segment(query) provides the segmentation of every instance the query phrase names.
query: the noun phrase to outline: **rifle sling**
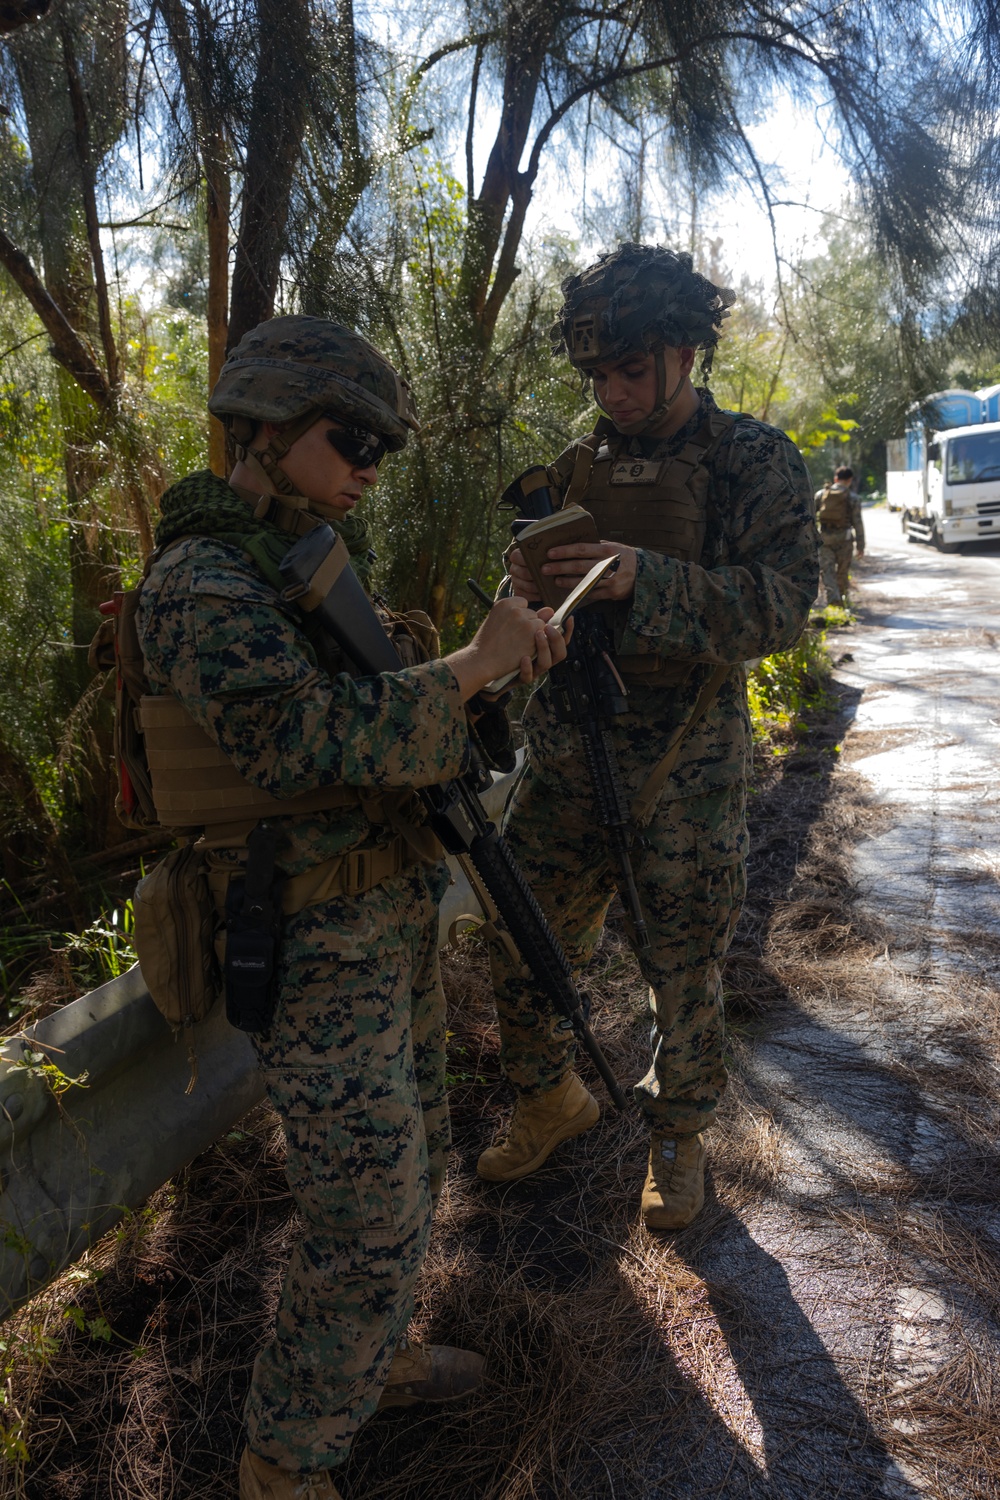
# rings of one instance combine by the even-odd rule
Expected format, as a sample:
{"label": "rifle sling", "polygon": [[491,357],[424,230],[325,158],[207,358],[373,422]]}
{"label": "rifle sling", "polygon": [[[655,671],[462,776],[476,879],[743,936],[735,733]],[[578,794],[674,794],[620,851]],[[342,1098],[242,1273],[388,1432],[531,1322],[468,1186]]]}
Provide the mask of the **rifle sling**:
{"label": "rifle sling", "polygon": [[562,502],[562,508],[579,503],[588,486],[594,463],[596,449],[600,442],[600,435],[594,432],[579,443],[569,484]]}
{"label": "rifle sling", "polygon": [[721,688],[731,669],[727,664],[716,668],[702,688],[692,712],[671,741],[665,754],[650,773],[633,802],[630,812],[632,825],[637,830],[646,826],[655,811],[661,793],[678,759],[682,745],[687,735],[705,715]]}

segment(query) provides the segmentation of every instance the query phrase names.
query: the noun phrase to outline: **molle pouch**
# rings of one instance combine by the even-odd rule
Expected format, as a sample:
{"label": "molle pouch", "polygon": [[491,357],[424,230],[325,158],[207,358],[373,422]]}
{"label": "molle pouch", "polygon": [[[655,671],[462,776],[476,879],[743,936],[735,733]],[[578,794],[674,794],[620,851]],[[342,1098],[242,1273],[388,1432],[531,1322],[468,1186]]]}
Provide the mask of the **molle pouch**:
{"label": "molle pouch", "polygon": [[224,972],[227,1018],[234,1027],[252,1033],[266,1032],[270,1026],[277,998],[277,965],[281,920],[281,880],[275,876],[276,833],[268,822],[262,822],[248,835],[245,877],[231,880],[226,897],[226,948]]}
{"label": "molle pouch", "polygon": [[278,939],[274,930],[256,925],[244,916],[246,901],[244,880],[231,880],[227,893],[226,912],[226,946],[224,974],[227,1018],[234,1027],[250,1033],[259,1033],[268,1031],[274,1010]]}
{"label": "molle pouch", "polygon": [[213,1005],[220,985],[214,946],[215,912],[206,877],[203,851],[199,845],[189,844],[168,854],[138,885],[134,899],[134,940],[144,980],[157,1007],[174,1029],[190,1027],[204,1019]]}
{"label": "molle pouch", "polygon": [[404,667],[414,666],[440,657],[440,641],[438,632],[430,617],[424,611],[414,610],[401,614],[380,607],[380,617]]}

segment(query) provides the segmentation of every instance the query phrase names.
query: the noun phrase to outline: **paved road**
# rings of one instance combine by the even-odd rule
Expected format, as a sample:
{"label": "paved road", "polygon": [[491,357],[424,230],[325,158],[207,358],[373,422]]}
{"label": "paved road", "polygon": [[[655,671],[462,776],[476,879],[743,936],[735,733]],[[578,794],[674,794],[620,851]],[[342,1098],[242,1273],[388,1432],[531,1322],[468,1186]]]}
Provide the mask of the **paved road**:
{"label": "paved road", "polygon": [[749,1050],[741,1124],[766,1119],[778,1143],[781,1169],[775,1187],[703,1252],[697,1268],[710,1287],[739,1288],[742,1336],[727,1335],[738,1380],[724,1422],[742,1434],[743,1458],[722,1472],[707,1444],[694,1466],[654,1493],[670,1500],[713,1494],[751,1500],[910,1500],[929,1495],[951,1500],[1000,1495],[1000,1428],[991,1425],[1000,1373],[1000,1334],[995,1323],[1000,1257],[997,1160],[1000,1000],[1000,547],[947,556],[903,540],[895,515],[867,512],[869,556],[859,570],[859,624],[829,640],[839,679],[857,705],[831,785],[831,805],[856,799],[859,773],[874,805],[852,855],[861,917],[870,930],[806,964],[788,983],[789,1004]]}
{"label": "paved road", "polygon": [[[970,1278],[940,1255],[914,1265],[911,1284],[899,1285],[891,1355],[897,1384],[919,1390],[943,1386],[963,1365],[963,1349],[979,1350],[990,1386],[1000,1374],[996,1325],[989,1318],[989,1269],[997,1259],[1000,1231],[997,1162],[997,1003],[1000,998],[1000,542],[945,555],[902,538],[895,516],[875,511],[865,518],[872,555],[862,587],[864,627],[841,642],[854,658],[838,675],[863,692],[844,750],[892,816],[891,827],[857,849],[855,869],[866,903],[889,931],[885,992],[895,1000],[896,1026],[906,1038],[896,1051],[908,1064],[915,1091],[908,1114],[909,1174],[932,1189],[922,1206],[919,1191],[907,1207],[912,1223],[924,1212],[937,1225],[947,1217],[955,1244],[964,1240],[965,1265],[983,1255],[987,1272]],[[996,1494],[997,1479],[980,1472],[940,1493]],[[923,1466],[923,1484],[934,1493],[933,1467]]]}
{"label": "paved road", "polygon": [[[897,918],[921,954],[954,958],[954,937],[970,928],[1000,931],[996,860],[1000,857],[1000,542],[948,556],[901,538],[897,517],[876,510],[866,520],[874,556],[863,587],[866,626],[856,637],[831,643],[851,651],[856,660],[837,674],[864,692],[850,734],[853,763],[894,813],[894,829],[863,852],[859,863],[884,913]],[[865,739],[871,743],[871,754],[858,755]]]}

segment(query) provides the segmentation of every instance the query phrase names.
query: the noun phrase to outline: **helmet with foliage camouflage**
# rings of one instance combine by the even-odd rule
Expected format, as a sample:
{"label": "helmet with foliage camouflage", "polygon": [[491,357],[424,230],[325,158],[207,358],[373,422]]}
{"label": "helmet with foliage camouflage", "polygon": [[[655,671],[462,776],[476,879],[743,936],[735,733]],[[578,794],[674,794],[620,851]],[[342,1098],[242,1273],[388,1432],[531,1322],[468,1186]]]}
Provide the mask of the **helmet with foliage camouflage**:
{"label": "helmet with foliage camouflage", "polygon": [[227,359],[208,403],[210,412],[230,424],[238,444],[246,445],[253,425],[262,421],[289,425],[301,431],[323,413],[347,424],[374,432],[391,452],[403,448],[410,430],[419,431],[415,405],[409,387],[386,360],[368,341],[344,325],[311,316],[285,316],[266,321],[247,333]]}
{"label": "helmet with foliage camouflage", "polygon": [[736,298],[732,291],[718,287],[694,270],[691,254],[625,242],[615,251],[602,254],[594,265],[562,282],[564,303],[552,332],[554,353],[565,352],[574,366],[586,371],[603,362],[616,360],[636,351],[646,352],[663,347],[690,347],[712,351],[718,341],[723,321]]}

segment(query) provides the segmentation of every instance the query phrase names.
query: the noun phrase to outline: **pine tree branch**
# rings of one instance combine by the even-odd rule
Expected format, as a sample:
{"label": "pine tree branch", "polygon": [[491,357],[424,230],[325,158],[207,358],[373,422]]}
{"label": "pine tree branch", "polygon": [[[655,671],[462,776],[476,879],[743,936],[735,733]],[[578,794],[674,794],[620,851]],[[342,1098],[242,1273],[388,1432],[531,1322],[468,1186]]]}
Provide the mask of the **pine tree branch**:
{"label": "pine tree branch", "polygon": [[53,355],[103,411],[111,411],[114,406],[113,392],[104,373],[96,362],[92,352],[72,327],[63,311],[50,295],[27,255],[13,243],[0,227],[0,261],[29,301],[41,320],[49,337]]}

